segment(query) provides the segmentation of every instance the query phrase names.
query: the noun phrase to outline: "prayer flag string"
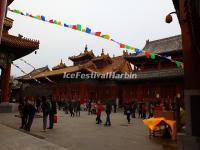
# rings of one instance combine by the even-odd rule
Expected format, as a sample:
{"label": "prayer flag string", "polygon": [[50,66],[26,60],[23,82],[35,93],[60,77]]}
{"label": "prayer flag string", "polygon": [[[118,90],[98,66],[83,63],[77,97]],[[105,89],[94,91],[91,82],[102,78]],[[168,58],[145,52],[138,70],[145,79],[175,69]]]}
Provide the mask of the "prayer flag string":
{"label": "prayer flag string", "polygon": [[25,13],[21,11],[16,9],[12,9],[8,8],[9,11],[23,16],[31,17],[31,18],[46,22],[60,26],[72,29],[78,31],[79,31],[92,35],[111,41],[115,43],[120,47],[118,48],[130,50],[134,51],[135,54],[144,53],[147,58],[151,58],[153,60],[157,58],[155,57],[158,57],[166,59],[172,62],[173,63],[175,63],[178,68],[184,68],[184,63],[177,60],[175,60],[170,57],[163,57],[162,55],[151,52],[137,48],[134,47],[127,44],[124,44],[113,39],[111,37],[109,34],[102,34],[102,32],[92,32],[92,29],[88,27],[84,28],[83,27],[81,24],[72,25],[65,23],[61,23],[63,22],[53,19],[47,19],[45,16],[41,15],[37,15],[35,16],[30,13]]}

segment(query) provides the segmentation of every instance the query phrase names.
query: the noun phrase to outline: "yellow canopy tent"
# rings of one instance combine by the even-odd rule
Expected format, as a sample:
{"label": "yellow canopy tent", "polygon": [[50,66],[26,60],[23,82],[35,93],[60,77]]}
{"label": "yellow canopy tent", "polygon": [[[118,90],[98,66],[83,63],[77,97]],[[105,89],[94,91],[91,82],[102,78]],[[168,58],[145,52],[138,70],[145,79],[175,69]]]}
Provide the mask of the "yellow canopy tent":
{"label": "yellow canopy tent", "polygon": [[164,119],[166,118],[160,117],[162,118],[152,118],[143,120],[144,124],[152,131],[155,131],[157,127],[158,127],[161,122],[163,122],[170,127],[170,134],[172,138],[172,140],[176,140],[176,121],[170,120]]}

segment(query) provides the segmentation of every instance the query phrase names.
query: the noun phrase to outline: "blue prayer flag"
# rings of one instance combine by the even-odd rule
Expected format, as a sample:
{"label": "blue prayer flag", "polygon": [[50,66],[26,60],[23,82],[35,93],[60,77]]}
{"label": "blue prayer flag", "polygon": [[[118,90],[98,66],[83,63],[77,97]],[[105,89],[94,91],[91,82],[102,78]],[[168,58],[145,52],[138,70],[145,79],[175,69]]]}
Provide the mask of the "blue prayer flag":
{"label": "blue prayer flag", "polygon": [[43,21],[47,21],[45,19],[45,16],[41,16],[41,20]]}
{"label": "blue prayer flag", "polygon": [[86,29],[86,33],[90,34],[91,33],[91,29],[87,27]]}
{"label": "blue prayer flag", "polygon": [[70,26],[65,23],[64,24],[64,27],[68,27]]}
{"label": "blue prayer flag", "polygon": [[137,54],[141,52],[143,51],[137,48],[135,48],[135,53]]}

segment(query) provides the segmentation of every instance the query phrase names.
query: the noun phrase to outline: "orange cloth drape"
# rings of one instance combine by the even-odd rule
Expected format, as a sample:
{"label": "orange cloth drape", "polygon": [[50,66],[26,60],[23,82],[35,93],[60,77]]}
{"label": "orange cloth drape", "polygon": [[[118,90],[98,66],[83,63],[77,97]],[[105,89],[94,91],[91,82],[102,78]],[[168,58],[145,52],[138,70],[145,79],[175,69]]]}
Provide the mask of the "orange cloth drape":
{"label": "orange cloth drape", "polygon": [[171,129],[170,132],[172,139],[173,140],[177,139],[176,138],[176,121],[170,120],[164,119],[166,118],[160,117],[162,118],[152,118],[143,120],[143,122],[151,131],[155,131],[156,127],[162,122],[166,123],[170,128]]}

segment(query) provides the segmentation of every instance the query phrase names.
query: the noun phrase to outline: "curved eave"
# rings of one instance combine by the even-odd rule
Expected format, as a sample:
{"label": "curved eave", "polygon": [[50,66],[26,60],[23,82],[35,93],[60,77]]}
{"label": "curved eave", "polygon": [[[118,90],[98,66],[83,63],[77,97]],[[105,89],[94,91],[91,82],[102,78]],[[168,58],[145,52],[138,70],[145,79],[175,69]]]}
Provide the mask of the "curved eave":
{"label": "curved eave", "polygon": [[15,0],[8,0],[8,7],[13,1]]}
{"label": "curved eave", "polygon": [[2,42],[0,46],[1,50],[7,52],[12,53],[14,56],[13,60],[15,60],[22,57],[27,55],[38,49],[39,49],[39,41],[22,38],[10,35],[5,33],[2,38]]}

